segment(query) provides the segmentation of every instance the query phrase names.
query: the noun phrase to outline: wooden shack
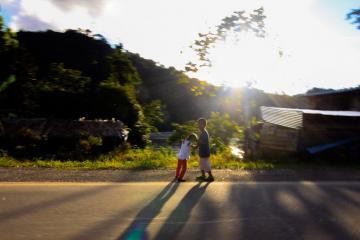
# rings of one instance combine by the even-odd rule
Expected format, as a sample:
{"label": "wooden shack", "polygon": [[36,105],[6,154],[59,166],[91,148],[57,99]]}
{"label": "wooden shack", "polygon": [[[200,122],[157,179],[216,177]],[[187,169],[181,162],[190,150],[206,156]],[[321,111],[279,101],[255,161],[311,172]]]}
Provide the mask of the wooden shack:
{"label": "wooden shack", "polygon": [[0,143],[12,143],[10,142],[18,143],[23,138],[30,135],[31,138],[41,140],[61,142],[73,142],[72,140],[76,141],[84,135],[89,135],[99,137],[102,139],[105,144],[116,145],[121,143],[127,140],[128,132],[127,128],[121,121],[115,120],[86,120],[82,119],[76,120],[51,119],[39,118],[0,118]]}
{"label": "wooden shack", "polygon": [[[261,112],[263,124],[260,133],[260,149],[265,150],[288,152],[307,152],[312,154],[341,146],[346,144],[358,147],[357,143],[360,141],[360,111],[327,111],[321,110],[299,109],[268,107],[261,106]],[[354,150],[359,152],[359,149]]]}
{"label": "wooden shack", "polygon": [[309,93],[301,95],[296,96],[298,100],[305,100],[307,103],[307,108],[321,110],[337,110],[356,111],[360,111],[360,86],[355,88],[335,90],[329,90],[322,92]]}

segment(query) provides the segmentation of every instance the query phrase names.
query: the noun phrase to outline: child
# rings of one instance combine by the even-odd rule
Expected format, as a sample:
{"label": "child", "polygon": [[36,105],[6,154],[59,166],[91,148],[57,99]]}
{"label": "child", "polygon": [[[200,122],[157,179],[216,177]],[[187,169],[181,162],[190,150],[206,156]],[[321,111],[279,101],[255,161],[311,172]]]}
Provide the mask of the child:
{"label": "child", "polygon": [[197,139],[197,135],[193,133],[194,134],[191,134],[182,142],[181,147],[179,151],[178,158],[178,163],[176,171],[176,175],[175,179],[179,182],[183,182],[185,181],[183,178],[187,169],[187,160],[191,159],[190,158],[191,146],[191,142],[196,142],[198,138]]}
{"label": "child", "polygon": [[[196,179],[200,181],[207,181],[211,182],[215,180],[211,172],[210,157],[210,156],[209,135],[206,129],[207,124],[207,120],[204,118],[200,118],[198,121],[198,125],[200,132],[198,143],[200,162],[199,164],[201,172],[201,176],[198,176]],[[206,178],[205,173],[206,171],[208,174],[208,178]]]}

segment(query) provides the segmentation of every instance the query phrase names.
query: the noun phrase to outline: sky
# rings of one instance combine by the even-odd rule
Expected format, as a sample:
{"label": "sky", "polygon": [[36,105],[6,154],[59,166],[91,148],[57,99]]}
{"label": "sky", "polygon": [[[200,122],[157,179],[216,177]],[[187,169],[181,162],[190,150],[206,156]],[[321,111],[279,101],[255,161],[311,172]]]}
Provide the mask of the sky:
{"label": "sky", "polygon": [[172,66],[182,71],[187,62],[194,60],[194,52],[189,47],[196,38],[198,33],[205,33],[220,23],[221,19],[235,11],[245,10],[249,13],[256,8],[264,7],[266,18],[265,22],[267,35],[264,39],[257,38],[251,34],[240,33],[238,43],[229,39],[216,45],[209,54],[214,67],[201,69],[198,73],[189,75],[214,84],[238,87],[248,84],[269,92],[292,94],[302,93],[314,87],[339,89],[360,86],[360,69],[357,65],[360,61],[360,31],[346,19],[346,14],[352,9],[360,7],[359,0],[203,0],[55,0],[0,0],[1,14],[5,19],[6,25],[15,30],[45,30],[49,29],[61,31],[80,28],[104,35],[111,44],[122,43],[125,49],[157,62],[167,67]]}

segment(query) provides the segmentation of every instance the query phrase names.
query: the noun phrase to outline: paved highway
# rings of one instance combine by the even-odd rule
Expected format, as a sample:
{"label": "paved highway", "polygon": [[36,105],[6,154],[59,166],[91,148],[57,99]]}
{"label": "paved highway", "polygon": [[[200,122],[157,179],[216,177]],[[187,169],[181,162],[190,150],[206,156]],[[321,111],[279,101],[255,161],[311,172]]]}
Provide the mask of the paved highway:
{"label": "paved highway", "polygon": [[220,239],[277,239],[360,239],[360,182],[242,182],[184,183],[148,182],[126,183],[0,183],[0,240],[35,239]]}

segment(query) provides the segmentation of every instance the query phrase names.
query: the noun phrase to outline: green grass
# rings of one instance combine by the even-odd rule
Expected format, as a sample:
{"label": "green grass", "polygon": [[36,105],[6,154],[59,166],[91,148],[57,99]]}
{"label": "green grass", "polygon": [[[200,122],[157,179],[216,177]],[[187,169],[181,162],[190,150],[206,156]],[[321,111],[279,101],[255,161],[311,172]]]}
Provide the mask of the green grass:
{"label": "green grass", "polygon": [[[68,160],[46,159],[37,158],[31,159],[16,159],[8,155],[4,151],[0,152],[0,167],[41,167],[67,169],[175,169],[177,164],[177,153],[167,148],[163,148],[158,151],[148,148],[145,149],[131,149],[124,152],[116,151],[96,157],[95,159],[75,160],[70,159]],[[211,163],[213,169],[237,169],[258,170],[281,169],[293,169],[297,170],[312,169],[360,169],[360,163],[352,163],[348,164],[343,162],[331,163],[323,161],[319,162],[313,162],[291,159],[271,160],[271,159],[252,161],[241,161],[231,154],[229,151],[211,155]],[[198,168],[199,156],[193,155],[188,162],[188,168]]]}
{"label": "green grass", "polygon": [[[68,159],[70,160],[44,159],[39,158],[29,159],[16,159],[8,155],[4,152],[0,153],[0,167],[43,167],[69,169],[172,169],[176,168],[177,162],[177,153],[167,148],[161,148],[160,150],[156,151],[150,148],[144,149],[131,149],[125,152],[114,151],[110,153],[102,155],[94,159],[76,160]],[[214,169],[222,169],[226,168],[237,169],[273,169],[273,164],[260,161],[256,162],[248,162],[242,161],[231,155],[229,151],[211,155],[211,164]],[[188,168],[197,168],[199,160],[198,156],[192,155],[188,163]]]}
{"label": "green grass", "polygon": [[72,169],[110,169],[114,168],[123,169],[153,169],[164,168],[168,166],[170,167],[175,160],[172,152],[168,149],[162,149],[159,151],[154,151],[151,149],[132,149],[124,153],[117,151],[102,155],[93,159],[75,160],[71,159],[67,160],[47,159],[36,158],[32,159],[16,159],[4,153],[0,156],[0,167],[46,167]]}

